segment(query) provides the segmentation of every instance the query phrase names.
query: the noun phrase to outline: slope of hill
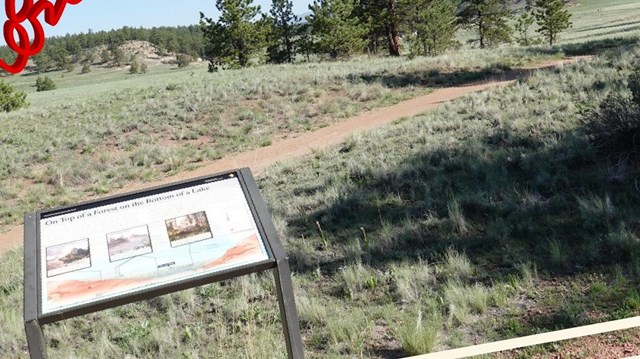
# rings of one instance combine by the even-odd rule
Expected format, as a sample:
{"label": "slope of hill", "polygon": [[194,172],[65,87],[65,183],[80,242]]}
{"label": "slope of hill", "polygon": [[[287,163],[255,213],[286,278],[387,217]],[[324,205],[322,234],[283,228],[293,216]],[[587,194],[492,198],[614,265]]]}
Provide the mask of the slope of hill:
{"label": "slope of hill", "polygon": [[[576,24],[564,39],[572,44],[549,47],[467,50],[435,58],[391,59],[260,67],[207,75],[204,65],[180,69],[158,63],[145,75],[131,74],[124,68],[96,68],[90,73],[50,71],[58,90],[35,94],[32,75],[10,77],[9,81],[29,93],[30,108],[0,116],[0,228],[20,222],[24,212],[76,202],[195,168],[212,160],[335,123],[367,109],[384,106],[452,84],[463,85],[488,76],[502,76],[514,67],[596,49],[602,55],[593,61],[540,72],[509,87],[468,96],[434,112],[399,120],[384,129],[354,135],[335,147],[314,151],[306,158],[280,162],[267,170],[258,180],[291,260],[305,347],[309,358],[392,358],[640,315],[640,250],[640,205],[638,165],[597,152],[588,141],[581,114],[610,94],[628,96],[627,77],[640,60],[636,27],[637,2],[626,0],[604,2],[585,1],[573,8]],[[47,326],[47,342],[53,357],[263,357],[285,357],[272,275],[243,277]],[[12,357],[26,358],[21,310],[21,249],[3,255],[0,264],[0,349]],[[497,356],[515,357],[556,356],[577,348],[560,343]],[[616,334],[615,346],[627,355],[640,354],[640,334],[637,330]],[[582,356],[605,357],[606,351],[592,352],[588,338],[583,340]],[[153,56],[155,49],[139,43],[131,52],[144,51]],[[582,42],[595,37],[604,41]]]}
{"label": "slope of hill", "polygon": [[[581,107],[599,102],[607,93],[624,93],[624,78],[640,58],[640,48],[605,55],[593,61],[543,72],[507,88],[468,96],[434,112],[399,122],[388,128],[354,136],[338,147],[319,151],[301,161],[283,162],[269,169],[259,182],[294,267],[297,301],[307,353],[309,358],[390,358],[631,316],[640,314],[638,237],[640,198],[633,182],[640,174],[635,167],[624,166],[595,152],[586,141],[580,120]],[[213,358],[260,357],[260,353],[284,353],[271,277],[263,274],[215,284],[65,322],[46,330],[55,356],[82,356],[97,350],[106,357],[138,356],[197,357],[204,346]],[[10,270],[19,260],[19,252],[4,256],[1,270],[6,296],[0,297],[0,308],[9,313],[2,346],[21,357],[22,324],[19,316],[20,277]],[[555,349],[533,348],[528,354]],[[87,338],[74,341],[83,332]],[[167,323],[176,330],[166,331]]]}

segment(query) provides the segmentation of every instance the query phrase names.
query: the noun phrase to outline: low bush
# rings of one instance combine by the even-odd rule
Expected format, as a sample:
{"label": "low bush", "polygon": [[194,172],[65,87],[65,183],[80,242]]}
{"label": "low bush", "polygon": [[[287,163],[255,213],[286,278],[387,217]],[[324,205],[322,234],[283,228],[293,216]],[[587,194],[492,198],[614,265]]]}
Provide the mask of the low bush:
{"label": "low bush", "polygon": [[186,54],[177,54],[176,57],[176,61],[178,68],[184,68],[188,66],[192,61],[192,57]]}
{"label": "low bush", "polygon": [[37,92],[49,91],[52,90],[56,89],[56,86],[52,79],[47,76],[43,76],[45,77],[38,77],[36,80],[36,88]]}
{"label": "low bush", "polygon": [[90,64],[86,63],[82,65],[81,74],[86,74],[90,72],[91,72],[91,68]]}
{"label": "low bush", "polygon": [[605,154],[626,157],[632,160],[640,160],[640,66],[638,66],[629,78],[627,87],[632,96],[625,94],[612,94],[606,97],[599,105],[597,109],[589,109],[583,116],[583,122],[592,145],[597,149]]}

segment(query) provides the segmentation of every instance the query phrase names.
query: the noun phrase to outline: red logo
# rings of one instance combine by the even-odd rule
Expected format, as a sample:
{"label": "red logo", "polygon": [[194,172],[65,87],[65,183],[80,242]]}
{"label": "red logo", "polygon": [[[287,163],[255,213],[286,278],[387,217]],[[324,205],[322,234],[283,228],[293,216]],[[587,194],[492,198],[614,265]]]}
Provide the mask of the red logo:
{"label": "red logo", "polygon": [[[4,24],[4,37],[8,47],[12,49],[17,55],[15,62],[11,66],[0,58],[0,67],[9,72],[16,74],[24,69],[30,56],[34,56],[41,51],[44,45],[45,39],[44,29],[38,18],[44,11],[44,18],[46,23],[54,27],[59,21],[67,4],[75,5],[83,0],[56,0],[54,4],[47,0],[24,0],[20,11],[16,12],[16,0],[5,0],[5,9],[8,20]],[[30,23],[34,33],[34,39],[31,41],[29,34],[23,25],[26,20]]]}

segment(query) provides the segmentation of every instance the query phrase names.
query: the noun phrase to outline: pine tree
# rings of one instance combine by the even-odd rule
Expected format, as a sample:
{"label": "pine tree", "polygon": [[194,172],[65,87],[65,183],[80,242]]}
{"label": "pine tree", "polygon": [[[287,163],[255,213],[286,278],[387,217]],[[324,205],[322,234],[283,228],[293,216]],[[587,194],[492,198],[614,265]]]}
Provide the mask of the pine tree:
{"label": "pine tree", "polygon": [[469,0],[463,2],[464,8],[461,14],[462,21],[472,28],[477,29],[479,46],[482,48],[504,42],[511,42],[511,37],[510,35],[511,29],[508,23],[511,15],[507,5],[507,0]]}
{"label": "pine tree", "polygon": [[3,81],[0,81],[0,111],[9,112],[19,108],[28,106],[28,102],[26,100],[26,93],[22,91],[17,91],[12,85],[7,83]]}
{"label": "pine tree", "polygon": [[315,53],[315,49],[312,31],[311,26],[307,23],[303,23],[305,24],[301,24],[297,31],[298,39],[297,43],[298,45],[298,52],[304,56],[307,62],[309,62],[311,58],[311,55]]}
{"label": "pine tree", "polygon": [[295,26],[301,20],[293,12],[293,2],[290,0],[272,0],[272,4],[270,12],[271,32],[272,42],[267,49],[269,61],[274,63],[293,62],[296,52],[296,31]]}
{"label": "pine tree", "polygon": [[60,45],[51,46],[47,49],[47,53],[50,55],[51,59],[55,64],[55,67],[59,69],[66,69],[68,64],[70,64],[69,54],[65,47],[63,47],[61,43]]}
{"label": "pine tree", "polygon": [[517,41],[520,45],[524,46],[528,46],[537,43],[529,36],[529,30],[531,26],[535,23],[535,18],[528,12],[523,12],[516,20],[515,28],[518,34]]}
{"label": "pine tree", "polygon": [[407,8],[415,1],[411,0],[360,0],[357,8],[359,16],[363,24],[367,24],[369,40],[375,49],[379,43],[386,45],[390,56],[400,56],[401,52],[400,45],[400,32],[404,22]]}
{"label": "pine tree", "polygon": [[217,23],[200,12],[200,25],[206,41],[205,54],[210,63],[209,70],[214,71],[222,66],[232,68],[244,67],[248,66],[252,56],[264,47],[264,30],[262,26],[252,21],[260,12],[260,6],[252,6],[252,0],[216,0],[216,7],[221,14]]}
{"label": "pine tree", "polygon": [[539,27],[538,32],[542,34],[548,41],[548,43],[551,47],[556,41],[559,33],[569,28],[572,24],[570,20],[571,15],[565,6],[562,0],[535,0],[535,7],[534,16]]}
{"label": "pine tree", "polygon": [[312,33],[315,37],[315,48],[318,53],[327,54],[334,59],[341,57],[347,57],[354,53],[361,52],[365,45],[364,38],[367,32],[367,28],[362,23],[359,18],[355,16],[353,3],[349,0],[314,0],[313,4],[308,7],[313,13],[306,18],[312,29]]}
{"label": "pine tree", "polygon": [[105,49],[101,52],[100,56],[102,64],[108,64],[112,59],[112,55],[110,50],[106,49]]}
{"label": "pine tree", "polygon": [[431,56],[439,54],[445,51],[449,48],[457,44],[457,42],[454,37],[458,29],[456,14],[457,8],[456,4],[454,0],[415,0],[411,7],[408,29],[407,33],[412,34],[407,36],[409,40],[411,55],[426,55]]}
{"label": "pine tree", "polygon": [[54,62],[46,51],[43,51],[33,57],[33,59],[36,65],[37,69],[39,73],[44,73],[54,68]]}

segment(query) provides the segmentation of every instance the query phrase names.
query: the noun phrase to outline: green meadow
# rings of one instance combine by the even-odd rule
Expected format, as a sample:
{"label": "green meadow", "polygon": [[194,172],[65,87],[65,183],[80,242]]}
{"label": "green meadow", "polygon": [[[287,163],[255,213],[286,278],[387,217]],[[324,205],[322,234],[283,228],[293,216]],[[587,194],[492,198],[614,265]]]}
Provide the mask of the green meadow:
{"label": "green meadow", "polygon": [[[602,152],[592,144],[584,115],[611,95],[630,97],[629,78],[640,65],[640,4],[629,0],[603,2],[592,0],[572,6],[574,27],[561,35],[562,43],[552,48],[507,46],[490,50],[464,49],[434,58],[360,58],[349,61],[267,66],[209,74],[203,64],[177,70],[167,65],[151,66],[146,74],[130,75],[125,68],[49,73],[58,89],[36,94],[33,75],[14,76],[6,80],[28,93],[29,108],[0,115],[0,224],[4,230],[21,223],[23,213],[103,196],[132,184],[160,179],[201,166],[218,158],[336,123],[372,108],[390,105],[440,88],[500,76],[511,69],[569,55],[595,54],[593,59],[539,71],[509,86],[462,97],[426,114],[398,120],[382,129],[353,134],[339,146],[317,150],[307,157],[282,161],[268,168],[257,180],[289,257],[306,356],[310,358],[397,358],[640,315],[640,169],[636,159]],[[286,358],[273,277],[267,273],[212,284],[60,322],[44,327],[51,358]],[[14,358],[28,358],[22,319],[22,248],[3,254],[0,268],[0,352]],[[513,357],[562,354],[562,343],[525,348]],[[621,342],[634,340],[634,331],[620,333]]]}

